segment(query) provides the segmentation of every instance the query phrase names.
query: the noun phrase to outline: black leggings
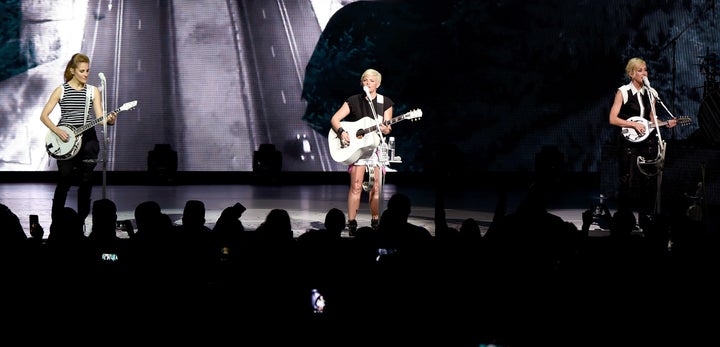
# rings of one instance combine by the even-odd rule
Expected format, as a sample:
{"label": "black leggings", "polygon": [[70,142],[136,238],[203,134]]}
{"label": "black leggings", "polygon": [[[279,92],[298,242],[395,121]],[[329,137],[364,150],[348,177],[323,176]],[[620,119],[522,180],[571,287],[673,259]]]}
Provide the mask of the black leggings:
{"label": "black leggings", "polygon": [[[653,209],[656,189],[655,184],[655,176],[649,176],[640,172],[637,162],[637,158],[641,156],[648,160],[656,159],[657,151],[657,146],[655,142],[649,140],[639,144],[625,145],[619,147],[619,182],[618,201],[619,207],[626,207],[632,209],[636,209],[642,213],[650,213]],[[649,173],[653,172],[653,168],[648,168]]]}
{"label": "black leggings", "polygon": [[58,169],[58,179],[53,198],[52,211],[53,220],[65,206],[67,195],[71,186],[77,181],[78,186],[78,202],[77,212],[83,221],[90,213],[90,209],[94,170],[97,164],[97,159],[99,151],[99,143],[96,136],[83,135],[83,142],[77,155],[70,159],[57,161]]}

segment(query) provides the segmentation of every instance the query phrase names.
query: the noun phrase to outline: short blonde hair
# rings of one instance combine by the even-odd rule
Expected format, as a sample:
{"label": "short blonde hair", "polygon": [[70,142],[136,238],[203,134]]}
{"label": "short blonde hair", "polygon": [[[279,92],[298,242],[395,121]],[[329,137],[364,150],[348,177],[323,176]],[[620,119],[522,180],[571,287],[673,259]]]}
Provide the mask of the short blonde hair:
{"label": "short blonde hair", "polygon": [[382,75],[376,70],[372,69],[366,69],[361,76],[360,81],[362,84],[362,80],[369,76],[373,76],[377,78],[378,83],[380,83],[382,79]]}
{"label": "short blonde hair", "polygon": [[632,74],[638,70],[639,66],[643,65],[647,65],[645,61],[643,59],[636,57],[634,57],[629,60],[626,66],[626,73],[628,78],[632,80]]}

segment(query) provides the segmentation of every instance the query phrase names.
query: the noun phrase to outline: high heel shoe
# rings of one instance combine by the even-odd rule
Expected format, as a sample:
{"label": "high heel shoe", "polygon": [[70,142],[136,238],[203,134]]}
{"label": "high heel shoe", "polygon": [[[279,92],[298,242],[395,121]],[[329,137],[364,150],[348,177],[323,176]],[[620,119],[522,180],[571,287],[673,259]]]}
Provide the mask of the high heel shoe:
{"label": "high heel shoe", "polygon": [[357,232],[357,229],[358,225],[356,220],[349,220],[347,223],[347,227],[349,232],[349,236],[353,237],[356,236]]}
{"label": "high heel shoe", "polygon": [[375,218],[371,219],[371,227],[373,230],[377,230],[379,225],[379,219]]}

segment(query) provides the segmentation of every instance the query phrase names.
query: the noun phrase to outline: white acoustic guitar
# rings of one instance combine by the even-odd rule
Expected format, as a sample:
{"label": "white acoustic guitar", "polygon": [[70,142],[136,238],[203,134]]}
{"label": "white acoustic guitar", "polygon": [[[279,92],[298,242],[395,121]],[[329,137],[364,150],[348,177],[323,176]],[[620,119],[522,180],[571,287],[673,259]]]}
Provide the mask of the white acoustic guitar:
{"label": "white acoustic guitar", "polygon": [[[655,123],[651,123],[646,119],[637,115],[626,120],[636,122],[643,124],[646,130],[642,135],[638,134],[638,133],[635,129],[630,127],[622,128],[621,132],[625,139],[629,141],[634,143],[641,142],[648,138],[652,132],[655,128]],[[676,117],[677,125],[685,125],[689,124],[692,120],[688,117]],[[663,126],[667,124],[667,121],[658,121],[658,126]]]}
{"label": "white acoustic guitar", "polygon": [[112,113],[118,113],[132,109],[137,106],[137,101],[132,101],[124,104],[119,108],[93,120],[88,122],[82,126],[77,128],[67,125],[59,126],[57,127],[68,133],[69,137],[68,141],[63,141],[58,135],[51,131],[48,132],[45,139],[45,145],[47,153],[54,158],[58,160],[67,160],[72,158],[78,153],[82,143],[82,133],[87,130],[101,123],[106,120],[108,115]]}
{"label": "white acoustic guitar", "polygon": [[[349,165],[361,158],[369,155],[380,145],[380,137],[377,133],[377,123],[369,117],[365,117],[355,122],[343,121],[340,122],[341,126],[350,136],[350,144],[344,145],[333,129],[330,129],[328,136],[329,147],[331,156],[335,161]],[[384,125],[390,125],[403,120],[417,120],[422,117],[422,110],[416,109],[383,122]]]}

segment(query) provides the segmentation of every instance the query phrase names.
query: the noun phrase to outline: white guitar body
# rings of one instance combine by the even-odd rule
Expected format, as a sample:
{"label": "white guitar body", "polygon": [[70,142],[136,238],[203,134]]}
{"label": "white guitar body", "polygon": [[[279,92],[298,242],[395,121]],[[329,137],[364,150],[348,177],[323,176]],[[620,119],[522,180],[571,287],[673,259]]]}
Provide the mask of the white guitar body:
{"label": "white guitar body", "polygon": [[[367,158],[380,144],[381,140],[380,136],[377,132],[377,125],[375,121],[367,117],[354,122],[344,121],[340,122],[342,128],[350,134],[350,143],[347,145],[343,145],[341,140],[333,129],[330,129],[328,135],[329,148],[332,159],[337,162],[349,165],[361,158]],[[419,108],[405,114],[384,122],[385,125],[389,125],[405,119],[412,120],[418,119],[422,116],[422,112]]]}
{"label": "white guitar body", "polygon": [[350,134],[350,144],[343,147],[340,139],[332,129],[329,131],[330,153],[333,160],[349,165],[361,158],[369,157],[374,150],[380,145],[380,136],[375,132],[358,136],[354,136],[351,134],[357,134],[359,130],[374,126],[374,121],[366,117],[358,121],[352,122],[340,122],[342,128]]}
{"label": "white guitar body", "polygon": [[[654,123],[650,123],[647,119],[639,116],[633,116],[626,120],[641,123],[645,127],[646,131],[641,135],[633,128],[628,127],[622,128],[621,132],[625,139],[631,142],[637,143],[643,141],[648,138],[654,129],[656,128]],[[674,119],[676,119],[678,125],[684,125],[688,124],[692,120],[688,117],[679,117]],[[667,121],[659,121],[657,125],[662,126],[667,125]]]}
{"label": "white guitar body", "polygon": [[82,143],[82,134],[76,134],[76,128],[69,126],[57,126],[59,128],[67,133],[69,137],[67,142],[64,141],[52,131],[48,132],[45,139],[46,149],[49,155],[58,160],[65,160],[70,159],[78,153]]}
{"label": "white guitar body", "polygon": [[68,141],[63,141],[58,135],[51,131],[48,132],[45,139],[45,145],[47,153],[54,158],[58,160],[67,160],[72,158],[78,153],[82,143],[82,133],[87,130],[105,121],[110,113],[115,113],[116,115],[123,111],[129,110],[137,106],[137,101],[132,101],[125,104],[119,108],[101,117],[96,118],[80,127],[76,128],[67,125],[57,126],[69,135]]}

